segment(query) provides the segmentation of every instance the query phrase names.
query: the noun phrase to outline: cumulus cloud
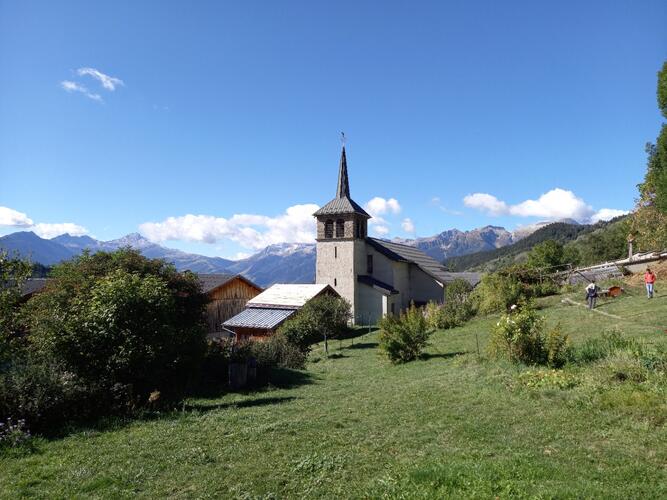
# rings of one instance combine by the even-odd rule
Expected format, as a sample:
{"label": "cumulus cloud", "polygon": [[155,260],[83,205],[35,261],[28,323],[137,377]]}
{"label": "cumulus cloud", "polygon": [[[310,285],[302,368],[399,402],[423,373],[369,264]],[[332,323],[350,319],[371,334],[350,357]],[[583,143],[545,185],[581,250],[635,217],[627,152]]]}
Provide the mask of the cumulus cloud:
{"label": "cumulus cloud", "polygon": [[88,230],[84,227],[73,223],[38,223],[31,227],[31,230],[36,233],[39,237],[50,239],[63,234],[67,233],[73,236],[81,236],[87,234]]}
{"label": "cumulus cloud", "polygon": [[413,222],[410,218],[406,218],[402,220],[401,226],[404,231],[408,233],[414,233],[415,231],[415,227]]}
{"label": "cumulus cloud", "polygon": [[77,74],[80,76],[89,76],[99,81],[105,89],[111,91],[115,91],[117,86],[124,86],[124,83],[121,79],[107,75],[96,69],[87,67],[77,69]]}
{"label": "cumulus cloud", "polygon": [[374,233],[378,235],[383,236],[388,234],[390,230],[387,226],[381,225],[375,225],[371,228]]}
{"label": "cumulus cloud", "polygon": [[401,207],[398,201],[394,198],[387,199],[376,196],[369,201],[364,205],[364,209],[374,218],[387,214],[397,214],[401,212]]}
{"label": "cumulus cloud", "polygon": [[88,233],[87,229],[82,226],[72,223],[39,223],[35,224],[26,214],[7,207],[0,207],[0,226],[15,227],[33,231],[42,238],[51,238],[66,233],[77,236],[83,235]]}
{"label": "cumulus cloud", "polygon": [[187,215],[168,218],[161,222],[148,222],[140,225],[140,232],[149,239],[156,242],[172,240],[212,243],[226,239],[233,241],[246,248],[257,250],[271,244],[282,243],[313,242],[315,238],[315,220],[312,215],[319,207],[314,204],[303,204],[289,207],[284,213],[274,217],[252,214],[236,214],[229,218],[218,217],[207,215]]}
{"label": "cumulus cloud", "polygon": [[494,216],[502,215],[508,213],[509,207],[503,202],[499,200],[494,196],[486,193],[476,193],[465,196],[463,201],[465,206],[480,210]]}
{"label": "cumulus cloud", "polygon": [[65,80],[61,82],[61,88],[70,93],[75,92],[80,93],[93,100],[100,102],[102,101],[102,97],[99,94],[90,92],[87,87],[81,85],[73,81]]}
{"label": "cumulus cloud", "polygon": [[10,208],[0,206],[0,226],[21,227],[28,227],[33,225],[33,222],[25,213],[19,212]]}
{"label": "cumulus cloud", "polygon": [[629,212],[625,210],[611,209],[607,208],[603,208],[598,211],[592,215],[590,219],[591,223],[595,223],[599,221],[606,221],[614,218],[620,216],[628,214]]}
{"label": "cumulus cloud", "polygon": [[487,193],[474,193],[464,197],[463,203],[468,207],[476,209],[494,216],[509,215],[524,217],[537,217],[549,220],[573,219],[585,223],[595,222],[621,215],[628,212],[615,209],[602,209],[596,212],[593,208],[582,199],[576,196],[572,191],[559,188],[555,188],[543,194],[536,200],[529,199],[514,205],[510,205],[494,196]]}

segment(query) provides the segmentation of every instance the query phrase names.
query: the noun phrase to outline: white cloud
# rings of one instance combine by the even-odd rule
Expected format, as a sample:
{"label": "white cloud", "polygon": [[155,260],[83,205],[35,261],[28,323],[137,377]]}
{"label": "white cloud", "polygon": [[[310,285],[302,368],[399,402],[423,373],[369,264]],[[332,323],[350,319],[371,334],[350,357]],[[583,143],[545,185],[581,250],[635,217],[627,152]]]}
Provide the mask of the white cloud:
{"label": "white cloud", "polygon": [[508,206],[503,202],[499,200],[494,196],[486,193],[475,193],[470,195],[465,196],[463,200],[465,206],[480,210],[494,216],[506,214],[508,211]]}
{"label": "white cloud", "polygon": [[603,208],[598,211],[594,214],[590,218],[591,223],[595,223],[599,221],[606,221],[622,215],[625,215],[629,213],[628,211],[615,209]]}
{"label": "white cloud", "polygon": [[430,204],[438,208],[443,212],[449,215],[454,215],[459,216],[464,214],[460,211],[449,209],[442,204],[441,199],[440,197],[436,196],[431,198]]}
{"label": "white cloud", "polygon": [[63,234],[67,233],[73,236],[80,236],[88,233],[88,231],[85,227],[72,223],[38,223],[31,227],[31,230],[41,237],[49,239]]}
{"label": "white cloud", "polygon": [[100,102],[102,101],[102,97],[98,94],[90,92],[86,87],[75,82],[67,80],[61,81],[61,86],[65,91],[70,92],[76,92],[81,93],[87,97],[93,100]]}
{"label": "white cloud", "polygon": [[574,219],[580,222],[594,222],[626,213],[625,211],[614,209],[603,209],[597,212],[582,199],[578,197],[571,191],[559,188],[555,188],[543,194],[536,200],[530,199],[514,205],[510,205],[487,193],[476,193],[466,196],[463,201],[466,206],[477,209],[494,216],[507,215],[522,217],[537,217],[548,220]]}
{"label": "white cloud", "polygon": [[211,243],[226,239],[236,242],[245,248],[260,249],[270,244],[281,243],[313,242],[315,238],[315,220],[312,215],[319,207],[314,204],[303,204],[290,207],[283,214],[273,217],[251,214],[236,214],[229,218],[225,218],[206,215],[188,215],[168,218],[162,222],[148,222],[140,225],[140,232],[150,240],[158,242],[176,240]]}
{"label": "white cloud", "polygon": [[23,227],[27,227],[32,226],[33,222],[25,213],[19,212],[10,208],[0,206],[0,226]]}
{"label": "white cloud", "polygon": [[231,259],[234,260],[240,260],[245,259],[251,256],[252,255],[251,253],[241,252],[237,252],[233,258]]}
{"label": "white cloud", "polygon": [[394,198],[387,199],[376,196],[369,201],[364,205],[364,209],[374,218],[385,214],[397,214],[401,212],[401,207],[398,201]]}
{"label": "white cloud", "polygon": [[83,235],[88,233],[87,229],[79,225],[72,223],[39,223],[35,224],[26,214],[9,208],[0,206],[0,226],[18,227],[35,232],[39,236],[45,238],[51,238],[66,233],[77,236]]}
{"label": "white cloud", "polygon": [[410,218],[406,218],[402,221],[401,226],[404,231],[408,233],[414,233],[415,231],[415,227],[413,222]]}
{"label": "white cloud", "polygon": [[389,233],[390,229],[386,226],[382,225],[374,225],[376,226],[372,226],[372,231],[381,236],[383,236]]}
{"label": "white cloud", "polygon": [[115,91],[117,86],[124,86],[124,83],[121,79],[107,75],[96,69],[87,67],[77,69],[77,74],[80,76],[85,76],[87,75],[99,81],[105,89],[111,91]]}

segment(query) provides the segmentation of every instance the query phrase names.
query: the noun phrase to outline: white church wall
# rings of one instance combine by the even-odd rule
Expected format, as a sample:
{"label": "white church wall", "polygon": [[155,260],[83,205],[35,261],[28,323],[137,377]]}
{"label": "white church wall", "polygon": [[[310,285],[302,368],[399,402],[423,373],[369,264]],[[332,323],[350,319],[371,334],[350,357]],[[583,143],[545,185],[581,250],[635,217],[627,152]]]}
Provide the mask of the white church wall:
{"label": "white church wall", "polygon": [[368,285],[360,284],[357,289],[357,311],[355,317],[355,323],[363,325],[377,323],[383,316],[384,309],[389,307],[384,295],[379,291]]}
{"label": "white church wall", "polygon": [[412,299],[416,302],[427,302],[432,301],[440,303],[444,302],[444,288],[439,282],[416,266],[412,265],[410,271],[410,278],[411,287],[410,291]]}

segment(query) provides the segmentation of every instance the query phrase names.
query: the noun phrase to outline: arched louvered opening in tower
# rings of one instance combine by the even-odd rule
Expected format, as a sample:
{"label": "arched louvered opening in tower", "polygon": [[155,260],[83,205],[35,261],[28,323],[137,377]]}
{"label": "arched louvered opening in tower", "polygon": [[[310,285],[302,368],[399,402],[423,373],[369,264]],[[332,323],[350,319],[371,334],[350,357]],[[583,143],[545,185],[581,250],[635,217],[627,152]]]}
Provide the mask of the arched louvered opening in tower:
{"label": "arched louvered opening in tower", "polygon": [[334,232],[334,222],[331,220],[326,220],[324,226],[324,234],[325,238],[333,238]]}
{"label": "arched louvered opening in tower", "polygon": [[343,238],[344,236],[344,220],[342,219],[337,219],[336,222],[336,238]]}

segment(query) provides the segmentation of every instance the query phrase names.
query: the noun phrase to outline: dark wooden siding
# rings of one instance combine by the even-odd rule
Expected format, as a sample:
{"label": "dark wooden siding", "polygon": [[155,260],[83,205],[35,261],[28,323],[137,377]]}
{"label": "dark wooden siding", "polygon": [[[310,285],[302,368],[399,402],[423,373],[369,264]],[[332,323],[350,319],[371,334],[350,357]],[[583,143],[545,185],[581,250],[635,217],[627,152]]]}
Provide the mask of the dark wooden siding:
{"label": "dark wooden siding", "polygon": [[222,327],[222,323],[239,313],[245,308],[247,301],[259,294],[262,290],[260,288],[253,286],[241,278],[237,277],[210,291],[208,295],[211,301],[207,306],[207,321],[209,333],[223,331]]}

